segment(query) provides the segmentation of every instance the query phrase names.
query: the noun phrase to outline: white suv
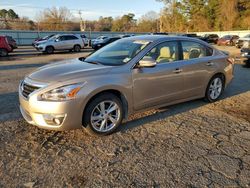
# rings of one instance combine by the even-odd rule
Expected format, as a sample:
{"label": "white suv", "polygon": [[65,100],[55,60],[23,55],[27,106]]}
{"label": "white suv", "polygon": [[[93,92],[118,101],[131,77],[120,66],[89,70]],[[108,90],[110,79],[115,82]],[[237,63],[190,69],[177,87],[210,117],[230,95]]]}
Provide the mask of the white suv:
{"label": "white suv", "polygon": [[43,41],[36,43],[35,47],[38,51],[45,52],[49,54],[53,53],[56,50],[72,50],[76,52],[80,52],[83,47],[85,46],[83,41],[81,37],[76,35],[70,34],[59,34],[45,41]]}

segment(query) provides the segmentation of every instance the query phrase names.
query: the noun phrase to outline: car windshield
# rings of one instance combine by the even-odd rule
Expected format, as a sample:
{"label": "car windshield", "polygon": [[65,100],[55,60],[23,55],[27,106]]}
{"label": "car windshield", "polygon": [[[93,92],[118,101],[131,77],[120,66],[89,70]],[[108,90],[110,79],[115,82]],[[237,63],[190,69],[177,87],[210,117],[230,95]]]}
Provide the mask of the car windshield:
{"label": "car windshield", "polygon": [[107,38],[109,38],[105,36],[101,36],[96,39],[98,40],[102,40]]}
{"label": "car windshield", "polygon": [[53,40],[57,39],[60,35],[55,35],[51,37],[47,40]]}
{"label": "car windshield", "polygon": [[94,63],[99,63],[105,65],[115,66],[122,65],[127,63],[133,58],[150,43],[150,41],[142,40],[119,40],[117,41],[112,43],[102,48],[89,56],[84,60],[85,62]]}

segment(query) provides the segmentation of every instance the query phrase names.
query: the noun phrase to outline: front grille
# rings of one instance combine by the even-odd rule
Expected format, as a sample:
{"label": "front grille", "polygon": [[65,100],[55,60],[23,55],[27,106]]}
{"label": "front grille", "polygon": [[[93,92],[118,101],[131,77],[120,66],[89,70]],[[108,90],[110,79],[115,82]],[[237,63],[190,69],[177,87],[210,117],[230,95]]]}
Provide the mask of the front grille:
{"label": "front grille", "polygon": [[33,92],[38,89],[39,89],[39,87],[33,86],[28,84],[24,82],[21,84],[22,94],[26,99],[32,92]]}

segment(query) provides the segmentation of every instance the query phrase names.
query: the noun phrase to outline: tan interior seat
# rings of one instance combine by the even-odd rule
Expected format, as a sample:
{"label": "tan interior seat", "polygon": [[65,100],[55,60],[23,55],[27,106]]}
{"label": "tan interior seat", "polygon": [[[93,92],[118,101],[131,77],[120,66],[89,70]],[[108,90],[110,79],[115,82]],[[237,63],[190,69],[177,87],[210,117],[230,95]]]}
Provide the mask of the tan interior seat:
{"label": "tan interior seat", "polygon": [[202,54],[201,53],[200,49],[195,48],[191,48],[193,49],[190,49],[189,55],[189,59],[200,58],[198,57]]}
{"label": "tan interior seat", "polygon": [[183,58],[184,60],[188,60],[189,58],[189,53],[187,52],[183,52]]}
{"label": "tan interior seat", "polygon": [[170,49],[169,47],[164,47],[160,49],[160,54],[157,59],[157,61],[158,63],[165,62],[173,61],[171,54]]}

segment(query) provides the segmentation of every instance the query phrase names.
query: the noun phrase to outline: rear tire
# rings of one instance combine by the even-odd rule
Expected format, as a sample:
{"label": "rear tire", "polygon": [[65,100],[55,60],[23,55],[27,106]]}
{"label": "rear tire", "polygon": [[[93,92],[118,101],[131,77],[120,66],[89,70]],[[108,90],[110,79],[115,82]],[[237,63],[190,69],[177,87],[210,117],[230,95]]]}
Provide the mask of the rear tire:
{"label": "rear tire", "polygon": [[76,44],[73,48],[74,51],[76,52],[80,52],[81,50],[81,46],[77,45]]}
{"label": "rear tire", "polygon": [[113,94],[109,93],[105,93],[98,96],[91,101],[87,106],[84,113],[83,118],[83,124],[86,129],[87,132],[91,135],[99,136],[103,136],[108,135],[114,132],[120,125],[123,119],[123,109],[121,100],[116,96]]}
{"label": "rear tire", "polygon": [[220,97],[222,94],[224,90],[225,84],[225,79],[223,75],[218,74],[218,75],[213,76],[209,82],[209,83],[206,90],[205,99],[208,102],[212,102],[210,103],[217,101]]}
{"label": "rear tire", "polygon": [[5,49],[0,49],[0,57],[4,57],[8,55],[8,51]]}
{"label": "rear tire", "polygon": [[51,46],[46,47],[46,50],[45,50],[47,54],[53,54],[54,52],[54,48]]}

